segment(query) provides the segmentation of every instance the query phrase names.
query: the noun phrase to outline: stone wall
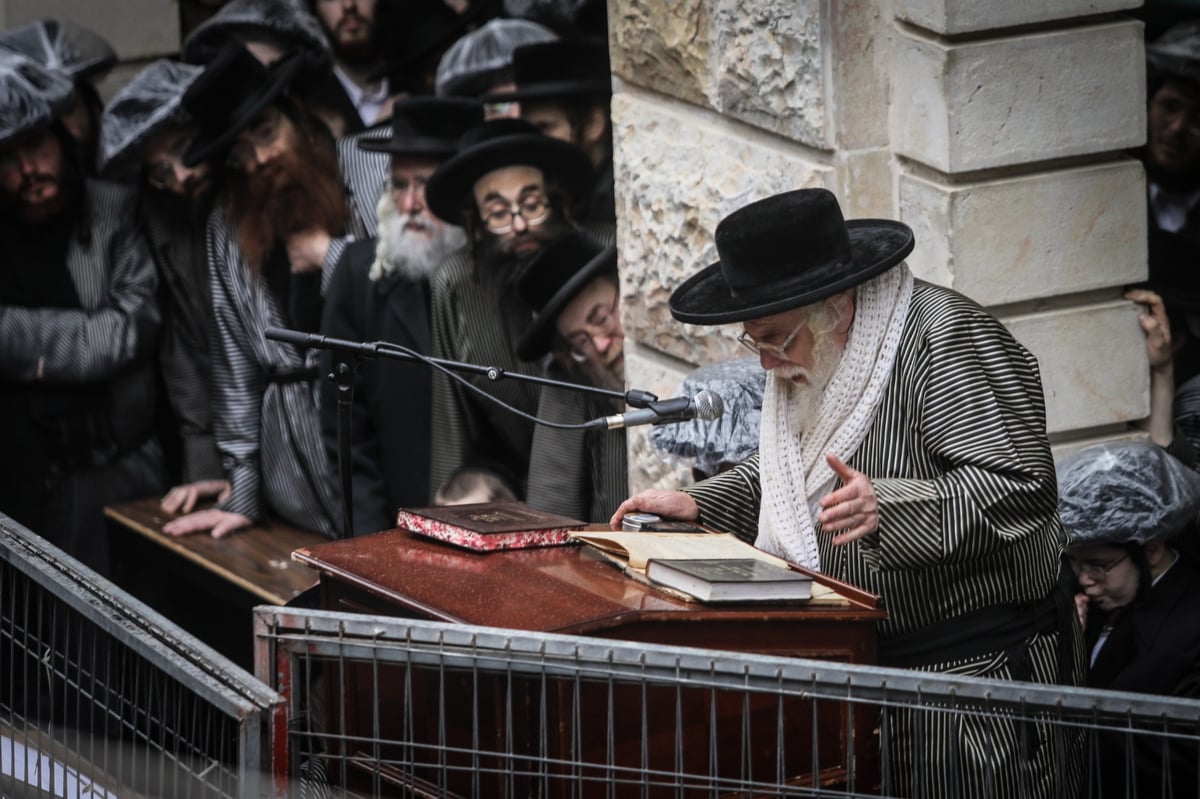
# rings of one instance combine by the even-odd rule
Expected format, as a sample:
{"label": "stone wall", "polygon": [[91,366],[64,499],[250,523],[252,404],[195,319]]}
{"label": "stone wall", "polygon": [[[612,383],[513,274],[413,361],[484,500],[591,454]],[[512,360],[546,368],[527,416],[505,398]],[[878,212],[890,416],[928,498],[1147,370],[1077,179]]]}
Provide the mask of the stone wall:
{"label": "stone wall", "polygon": [[[916,230],[917,248],[909,262],[917,276],[958,289],[993,311],[1040,360],[1046,392],[1049,430],[1060,449],[1128,432],[1128,424],[1148,413],[1148,377],[1136,308],[1121,298],[1121,286],[1145,277],[1144,173],[1123,151],[1143,141],[1145,125],[1142,25],[1118,14],[1139,4],[1130,0],[1069,0],[1053,3],[982,3],[971,0],[789,0],[609,0],[619,239],[629,384],[668,396],[694,364],[737,356],[734,327],[710,328],[675,324],[665,307],[670,290],[715,258],[712,235],[719,218],[748,202],[785,189],[820,185],[837,192],[847,217],[883,216],[902,219]],[[683,472],[660,463],[641,431],[630,431],[631,488],[679,484]]]}

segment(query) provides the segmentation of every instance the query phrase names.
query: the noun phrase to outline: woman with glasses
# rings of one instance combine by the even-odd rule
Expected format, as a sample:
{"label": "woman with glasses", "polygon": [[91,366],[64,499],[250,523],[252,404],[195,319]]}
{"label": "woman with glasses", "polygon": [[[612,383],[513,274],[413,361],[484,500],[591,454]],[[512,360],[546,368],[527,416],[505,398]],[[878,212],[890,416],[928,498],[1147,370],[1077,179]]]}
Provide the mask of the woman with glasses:
{"label": "woman with glasses", "polygon": [[[1197,514],[1200,510],[1200,475],[1151,442],[1128,442],[1088,447],[1061,464],[1058,470],[1060,517],[1068,539],[1065,557],[1077,580],[1076,606],[1086,634],[1089,684],[1098,688],[1191,697],[1200,696],[1200,569],[1178,549],[1184,537],[1196,535]],[[1162,743],[1146,744],[1142,752],[1134,735],[1101,740],[1101,756],[1095,765],[1106,786],[1126,784],[1125,752],[1132,740],[1139,796],[1163,796]],[[1171,785],[1193,791],[1197,783],[1195,750],[1188,759],[1182,747],[1173,753]]]}

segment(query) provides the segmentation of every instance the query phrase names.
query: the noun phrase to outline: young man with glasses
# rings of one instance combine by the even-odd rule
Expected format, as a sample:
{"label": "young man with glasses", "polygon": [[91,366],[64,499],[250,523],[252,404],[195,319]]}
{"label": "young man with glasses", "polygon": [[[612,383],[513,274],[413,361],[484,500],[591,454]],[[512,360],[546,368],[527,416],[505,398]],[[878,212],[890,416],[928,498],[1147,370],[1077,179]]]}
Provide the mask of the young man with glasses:
{"label": "young man with glasses", "polygon": [[142,184],[137,216],[151,246],[160,279],[163,327],[159,342],[159,364],[174,424],[163,432],[172,487],[162,499],[163,510],[190,512],[201,499],[220,496],[229,488],[213,434],[210,396],[211,368],[207,334],[212,317],[205,246],[205,228],[213,197],[212,170],[206,162],[189,167],[182,162],[196,129],[181,106],[184,94],[203,72],[201,67],[160,59],[139,72],[110,102],[101,118],[99,167],[104,175],[136,175]]}
{"label": "young man with glasses", "polygon": [[[1064,460],[1058,468],[1059,510],[1067,545],[1065,559],[1077,578],[1076,608],[1084,628],[1088,662],[1088,685],[1097,688],[1195,698],[1200,694],[1200,567],[1184,550],[1187,539],[1195,540],[1197,515],[1200,510],[1200,475],[1152,442],[1124,442],[1087,447]],[[1189,790],[1197,784],[1197,760],[1187,747],[1171,747],[1169,767],[1164,769],[1163,745],[1158,740],[1138,740],[1139,736],[1107,735],[1099,739],[1099,782],[1104,785],[1135,785],[1137,796],[1156,796]]]}
{"label": "young man with glasses", "polygon": [[[440,166],[426,185],[426,199],[435,215],[466,230],[469,244],[449,257],[437,270],[432,289],[434,356],[532,374],[540,371],[540,364],[521,362],[516,345],[531,321],[531,309],[517,291],[517,280],[532,257],[545,246],[576,229],[567,212],[572,199],[588,188],[592,172],[586,156],[573,145],[541,135],[532,125],[517,119],[492,119],[465,134],[455,155]],[[462,466],[486,464],[503,476],[523,498],[533,431],[533,422],[492,402],[440,373],[434,376],[432,482],[435,488]],[[525,414],[534,414],[538,406],[538,390],[533,384],[512,380],[491,381],[483,376],[467,376],[467,381]],[[589,225],[583,230],[602,247],[613,243],[616,235],[610,225]]]}
{"label": "young man with glasses", "polygon": [[[536,314],[518,343],[517,356],[525,361],[549,359],[545,374],[558,380],[624,392],[623,330],[620,318],[616,247],[603,248],[581,233],[573,233],[543,248],[530,262],[519,279],[518,292]],[[538,425],[533,432],[527,500],[533,506],[583,520],[599,522],[607,520],[626,494],[628,483],[625,430],[567,430]],[[577,424],[622,411],[624,404],[592,394],[551,385],[542,387],[537,416],[558,424]]]}
{"label": "young man with glasses", "polygon": [[20,55],[0,53],[0,91],[8,100],[0,112],[0,336],[0,450],[8,455],[0,469],[0,509],[102,574],[110,563],[103,506],[162,492],[163,454],[153,426],[156,401],[154,346],[160,323],[154,262],[136,218],[136,193],[124,186],[89,178],[61,118],[71,106],[74,88],[68,79]]}

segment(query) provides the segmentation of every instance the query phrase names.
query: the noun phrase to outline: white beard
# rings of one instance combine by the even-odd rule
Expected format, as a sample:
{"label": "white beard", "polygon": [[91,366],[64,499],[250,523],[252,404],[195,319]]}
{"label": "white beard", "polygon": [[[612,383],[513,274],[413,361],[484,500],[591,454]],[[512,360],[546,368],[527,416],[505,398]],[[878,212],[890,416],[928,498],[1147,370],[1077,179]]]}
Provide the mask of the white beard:
{"label": "white beard", "polygon": [[369,274],[371,281],[376,281],[394,272],[411,281],[427,280],[445,257],[466,243],[466,233],[459,227],[447,225],[425,214],[415,215],[398,213],[388,191],[380,200],[377,209],[379,229],[376,247],[376,257]]}
{"label": "white beard", "polygon": [[[841,362],[843,352],[830,332],[814,333],[813,364],[811,370],[791,363],[772,369],[772,378],[779,381],[785,388],[788,406],[797,420],[801,433],[806,434],[815,423],[820,413],[827,389]],[[806,380],[801,383],[792,381],[797,376],[803,376]]]}

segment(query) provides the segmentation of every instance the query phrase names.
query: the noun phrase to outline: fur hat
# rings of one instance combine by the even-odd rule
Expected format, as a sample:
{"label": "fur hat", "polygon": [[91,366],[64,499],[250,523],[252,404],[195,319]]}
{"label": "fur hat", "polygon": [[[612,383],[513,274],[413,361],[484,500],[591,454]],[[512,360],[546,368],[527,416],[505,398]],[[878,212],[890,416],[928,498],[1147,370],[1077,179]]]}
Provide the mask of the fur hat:
{"label": "fur hat", "polygon": [[538,359],[550,350],[558,316],[570,301],[595,278],[606,273],[617,274],[617,251],[615,245],[604,249],[583,233],[575,231],[543,247],[526,266],[518,279],[517,290],[520,297],[535,313],[533,320],[522,335],[515,351],[519,359],[529,361]]}
{"label": "fur hat", "polygon": [[914,248],[912,229],[897,221],[869,219],[845,221],[835,196],[826,189],[802,189],[775,195],[747,205],[724,218],[716,227],[715,242],[720,260],[699,272],[674,291],[669,300],[670,311],[677,320],[694,324],[715,325],[760,318],[811,304],[858,285],[901,262]]}
{"label": "fur hat", "polygon": [[425,196],[428,207],[441,219],[451,224],[462,225],[461,211],[476,182],[491,171],[510,166],[529,166],[541,169],[547,180],[556,179],[570,193],[570,200],[582,195],[592,180],[591,164],[586,155],[572,144],[546,136],[529,123],[519,119],[503,118],[490,120],[469,130],[460,141],[457,153],[441,165],[428,181]]}

